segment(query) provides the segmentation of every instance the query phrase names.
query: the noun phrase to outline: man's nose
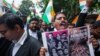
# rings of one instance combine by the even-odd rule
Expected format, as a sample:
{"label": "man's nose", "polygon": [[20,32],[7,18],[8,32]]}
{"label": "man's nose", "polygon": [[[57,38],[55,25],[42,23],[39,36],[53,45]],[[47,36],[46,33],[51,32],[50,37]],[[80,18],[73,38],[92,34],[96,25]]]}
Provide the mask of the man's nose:
{"label": "man's nose", "polygon": [[66,20],[62,17],[61,20],[62,21]]}
{"label": "man's nose", "polygon": [[36,24],[33,25],[36,26]]}

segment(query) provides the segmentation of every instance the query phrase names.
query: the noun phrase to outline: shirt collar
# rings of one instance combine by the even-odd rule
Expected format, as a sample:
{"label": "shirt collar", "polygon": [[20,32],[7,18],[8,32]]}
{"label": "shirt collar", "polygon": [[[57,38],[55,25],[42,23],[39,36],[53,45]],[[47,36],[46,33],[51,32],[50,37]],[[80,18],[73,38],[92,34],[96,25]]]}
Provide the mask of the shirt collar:
{"label": "shirt collar", "polygon": [[25,31],[21,37],[18,41],[17,43],[17,41],[13,41],[13,43],[23,45],[27,37],[27,32]]}
{"label": "shirt collar", "polygon": [[54,27],[54,31],[57,31],[56,27],[55,29]]}
{"label": "shirt collar", "polygon": [[29,29],[29,33],[31,34],[32,33],[37,33],[37,31],[35,32]]}

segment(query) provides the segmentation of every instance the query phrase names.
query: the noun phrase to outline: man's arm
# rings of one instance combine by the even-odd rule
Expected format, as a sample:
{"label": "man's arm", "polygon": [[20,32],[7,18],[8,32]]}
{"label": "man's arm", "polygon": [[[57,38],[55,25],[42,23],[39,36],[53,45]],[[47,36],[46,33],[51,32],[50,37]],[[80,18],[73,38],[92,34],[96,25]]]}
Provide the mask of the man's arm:
{"label": "man's arm", "polygon": [[87,17],[87,13],[89,9],[87,6],[84,6],[84,7],[80,13],[78,18],[78,22],[77,20],[75,27],[79,27],[84,26],[86,15]]}
{"label": "man's arm", "polygon": [[91,6],[93,2],[93,0],[87,0],[86,3],[86,4],[82,10],[79,15],[78,20],[75,26],[78,27],[84,26],[86,16],[87,16],[88,11]]}

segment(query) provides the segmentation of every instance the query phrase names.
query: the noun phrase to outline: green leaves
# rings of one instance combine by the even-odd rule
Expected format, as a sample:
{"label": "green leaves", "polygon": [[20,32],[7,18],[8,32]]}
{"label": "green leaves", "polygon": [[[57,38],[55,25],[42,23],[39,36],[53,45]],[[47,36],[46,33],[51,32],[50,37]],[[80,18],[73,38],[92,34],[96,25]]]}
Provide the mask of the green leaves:
{"label": "green leaves", "polygon": [[27,16],[31,14],[31,12],[29,8],[34,4],[29,0],[23,0],[21,5],[19,9],[19,11],[23,14],[27,15]]}

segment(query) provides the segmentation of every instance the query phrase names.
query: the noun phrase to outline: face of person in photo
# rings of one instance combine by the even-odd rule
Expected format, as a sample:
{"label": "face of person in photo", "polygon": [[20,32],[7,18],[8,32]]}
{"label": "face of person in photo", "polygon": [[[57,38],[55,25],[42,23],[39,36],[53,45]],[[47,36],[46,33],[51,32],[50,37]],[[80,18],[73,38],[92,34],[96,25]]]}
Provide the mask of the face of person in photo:
{"label": "face of person in photo", "polygon": [[52,39],[53,38],[53,34],[51,33],[48,35],[49,39]]}
{"label": "face of person in photo", "polygon": [[58,33],[56,38],[58,39],[56,40],[60,40],[60,35]]}
{"label": "face of person in photo", "polygon": [[57,28],[59,29],[57,30],[62,29],[66,29],[68,25],[68,22],[65,15],[62,13],[60,13],[56,15],[55,20],[55,25],[57,22],[57,27],[55,26]]}
{"label": "face of person in photo", "polygon": [[52,55],[54,56],[58,56],[56,50],[57,49],[52,49]]}
{"label": "face of person in photo", "polygon": [[61,39],[65,39],[66,38],[66,34],[64,33],[61,35]]}
{"label": "face of person in photo", "polygon": [[62,43],[60,42],[58,42],[58,48],[61,48],[62,47]]}
{"label": "face of person in photo", "polygon": [[56,53],[56,49],[53,48],[52,51],[52,53]]}
{"label": "face of person in photo", "polygon": [[62,43],[65,45],[63,46],[68,46],[68,42],[66,41]]}
{"label": "face of person in photo", "polygon": [[79,43],[80,42],[80,38],[79,34],[74,34],[71,38],[72,41],[74,41],[74,43]]}
{"label": "face of person in photo", "polygon": [[68,54],[68,49],[64,49],[64,54],[68,55],[66,54]]}
{"label": "face of person in photo", "polygon": [[62,50],[58,50],[58,52],[59,56],[63,56],[63,51]]}
{"label": "face of person in photo", "polygon": [[17,28],[11,29],[10,29],[4,24],[0,24],[0,33],[7,39],[11,41],[14,40],[18,37],[18,32]]}
{"label": "face of person in photo", "polygon": [[51,43],[53,47],[56,47],[56,42],[54,41]]}

